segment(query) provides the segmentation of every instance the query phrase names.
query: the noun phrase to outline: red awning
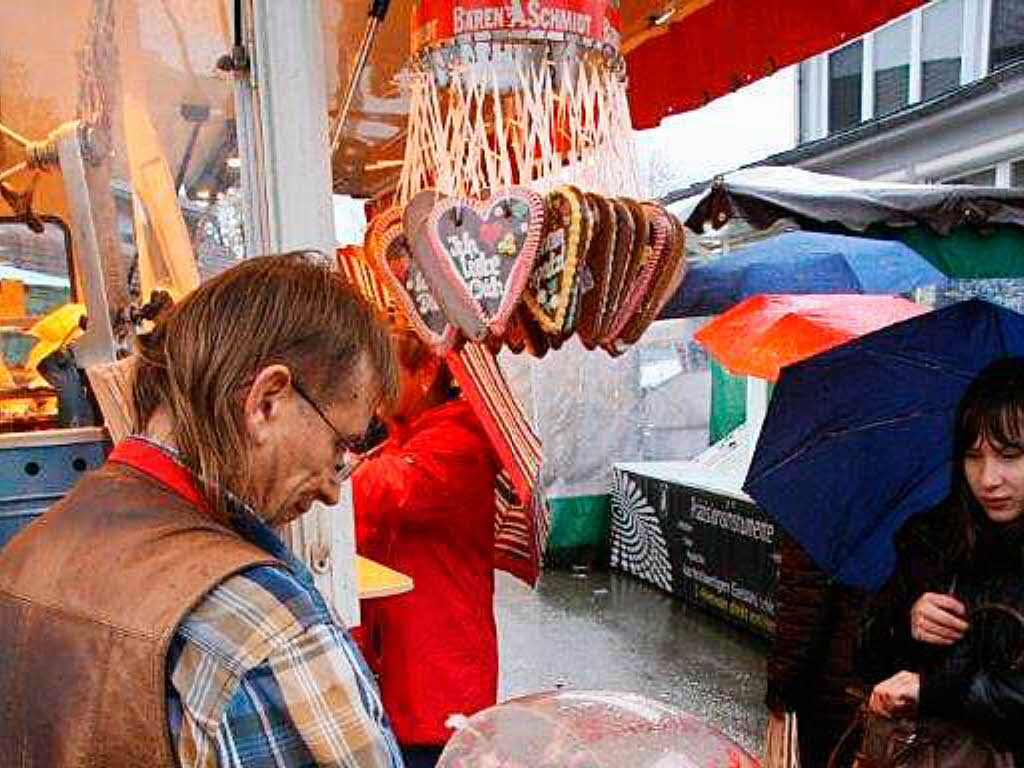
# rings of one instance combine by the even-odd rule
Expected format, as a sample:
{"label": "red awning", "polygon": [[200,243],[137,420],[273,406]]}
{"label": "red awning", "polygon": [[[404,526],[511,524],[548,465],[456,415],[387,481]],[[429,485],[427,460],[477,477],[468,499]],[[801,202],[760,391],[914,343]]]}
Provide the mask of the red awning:
{"label": "red awning", "polygon": [[[694,109],[791,64],[852,39],[923,3],[919,0],[703,0],[706,4],[684,15],[681,20],[668,24],[665,33],[647,38],[625,56],[630,82],[629,97],[634,128],[640,129],[656,127],[665,116]],[[650,33],[639,33],[634,40]]]}

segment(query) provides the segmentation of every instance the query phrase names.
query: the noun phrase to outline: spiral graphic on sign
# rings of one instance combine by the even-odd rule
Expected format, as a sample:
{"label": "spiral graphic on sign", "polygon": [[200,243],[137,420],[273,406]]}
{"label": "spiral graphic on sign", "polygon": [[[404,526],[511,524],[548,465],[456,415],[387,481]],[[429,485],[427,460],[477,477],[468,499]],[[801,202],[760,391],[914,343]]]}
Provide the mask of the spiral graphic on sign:
{"label": "spiral graphic on sign", "polygon": [[633,574],[667,591],[672,591],[672,569],[667,545],[658,514],[649,503],[638,486],[626,473],[616,471],[613,475],[612,505],[611,565]]}

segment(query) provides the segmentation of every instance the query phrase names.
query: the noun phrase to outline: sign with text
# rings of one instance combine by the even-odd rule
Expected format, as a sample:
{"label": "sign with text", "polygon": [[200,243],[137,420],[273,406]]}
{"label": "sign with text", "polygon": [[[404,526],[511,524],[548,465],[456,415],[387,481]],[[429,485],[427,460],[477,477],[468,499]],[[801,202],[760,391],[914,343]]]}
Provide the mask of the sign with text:
{"label": "sign with text", "polygon": [[618,0],[420,0],[413,5],[411,32],[411,50],[416,53],[424,49],[481,33],[515,33],[549,35],[553,38],[572,36],[598,44],[609,44],[618,50],[620,17]]}
{"label": "sign with text", "polygon": [[[632,486],[632,502],[623,502],[621,495],[613,492],[612,537],[613,565],[645,578],[645,573],[657,573],[659,579],[646,579],[664,588],[670,583],[672,593],[765,637],[771,636],[775,629],[774,593],[777,580],[777,566],[774,558],[776,526],[755,504],[707,490],[672,483],[634,473],[616,470],[615,487]],[[624,535],[636,538],[637,533],[624,533],[639,514],[648,516],[648,522],[631,526],[646,530],[649,539],[655,526],[664,542],[659,546],[634,547],[634,551],[643,552],[646,560],[663,548],[668,564],[646,565],[615,562],[616,539],[623,540]]]}

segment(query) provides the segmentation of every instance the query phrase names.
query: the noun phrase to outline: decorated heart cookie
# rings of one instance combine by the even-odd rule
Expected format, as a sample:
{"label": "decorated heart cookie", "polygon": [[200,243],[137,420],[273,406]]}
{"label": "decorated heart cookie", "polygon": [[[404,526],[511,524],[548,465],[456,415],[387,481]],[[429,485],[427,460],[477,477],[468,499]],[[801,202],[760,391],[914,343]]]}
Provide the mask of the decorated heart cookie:
{"label": "decorated heart cookie", "polygon": [[650,233],[650,224],[641,203],[623,197],[621,201],[627,208],[633,227],[634,234],[631,253],[624,272],[616,306],[602,337],[602,344],[607,344],[614,340],[616,335],[635,307],[637,281],[646,263],[651,252],[649,241]]}
{"label": "decorated heart cookie", "polygon": [[549,336],[542,330],[535,317],[525,304],[521,304],[516,311],[517,324],[522,328],[525,349],[533,356],[537,358],[543,358],[550,349]]}
{"label": "decorated heart cookie", "polygon": [[526,348],[526,331],[521,321],[520,312],[522,305],[520,305],[510,319],[504,338],[505,344],[510,351],[514,354],[521,354]]}
{"label": "decorated heart cookie", "polygon": [[596,220],[596,214],[589,200],[576,187],[569,187],[571,191],[580,196],[581,206],[581,217],[580,238],[577,261],[577,266],[574,277],[573,288],[561,334],[563,341],[574,333],[578,324],[580,308],[583,294],[592,288],[592,277],[587,267],[586,258],[594,235]]}
{"label": "decorated heart cookie", "polygon": [[419,229],[433,208],[444,196],[435,189],[425,189],[413,196],[402,211],[402,222],[404,231],[408,237]]}
{"label": "decorated heart cookie", "polygon": [[540,197],[525,188],[514,187],[498,192],[483,203],[443,198],[431,210],[425,225],[430,244],[429,253],[414,246],[414,256],[451,321],[471,340],[482,341],[487,334],[502,335],[523,292],[534,264],[543,224],[543,203]]}
{"label": "decorated heart cookie", "polygon": [[615,244],[609,279],[609,286],[605,304],[599,319],[600,323],[597,333],[597,342],[600,343],[610,332],[620,304],[620,297],[624,299],[627,270],[633,257],[633,250],[636,231],[634,220],[625,202],[618,199],[610,200],[615,216]]}
{"label": "decorated heart cookie", "polygon": [[560,187],[548,194],[546,201],[546,218],[544,238],[523,300],[543,331],[552,335],[561,334],[572,304],[577,267],[583,236],[583,198],[578,191],[570,187]]}
{"label": "decorated heart cookie", "polygon": [[452,346],[457,334],[442,311],[421,271],[412,257],[409,241],[403,231],[401,211],[396,207],[385,211],[373,220],[367,230],[365,250],[373,266],[390,295],[398,304],[416,334],[438,354],[442,354]]}
{"label": "decorated heart cookie", "polygon": [[[634,344],[657,317],[665,303],[678,287],[685,270],[685,262],[683,258],[684,237],[682,227],[677,218],[656,204],[644,204],[648,209],[652,223],[652,229],[657,231],[651,242],[655,252],[653,268],[637,310],[618,335],[621,342],[627,345]],[[661,228],[667,233],[662,241],[660,234]]]}
{"label": "decorated heart cookie", "polygon": [[647,237],[646,246],[643,251],[639,269],[629,286],[627,297],[620,308],[618,317],[608,338],[613,341],[634,333],[645,303],[650,297],[650,289],[654,278],[667,252],[671,227],[668,214],[659,206],[649,203],[640,204],[647,223]]}
{"label": "decorated heart cookie", "polygon": [[601,316],[607,302],[612,263],[615,251],[615,233],[616,221],[615,212],[610,201],[599,195],[588,193],[586,198],[594,212],[594,230],[585,260],[585,266],[581,270],[580,281],[584,288],[581,303],[577,332],[585,347],[592,349],[597,345]]}
{"label": "decorated heart cookie", "polygon": [[673,235],[670,250],[669,260],[671,267],[665,271],[664,287],[659,289],[656,295],[656,306],[653,319],[659,317],[667,304],[677,292],[685,276],[688,266],[685,254],[685,228],[676,216],[672,215],[671,219]]}

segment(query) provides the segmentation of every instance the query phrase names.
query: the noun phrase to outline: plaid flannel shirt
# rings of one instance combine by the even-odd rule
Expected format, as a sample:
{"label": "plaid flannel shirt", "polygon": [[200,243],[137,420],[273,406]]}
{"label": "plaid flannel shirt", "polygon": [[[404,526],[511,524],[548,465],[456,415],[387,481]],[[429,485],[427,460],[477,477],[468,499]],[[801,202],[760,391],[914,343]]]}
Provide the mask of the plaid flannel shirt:
{"label": "plaid flannel shirt", "polygon": [[320,766],[403,768],[403,761],[382,706],[375,680],[346,629],[339,623],[319,593],[307,568],[290,552],[278,536],[241,503],[228,496],[238,532],[286,565],[287,570],[268,566],[250,568],[222,582],[203,598],[178,627],[166,658],[168,726],[176,757],[183,768],[219,766],[223,768],[270,766],[277,768],[309,768]]}

